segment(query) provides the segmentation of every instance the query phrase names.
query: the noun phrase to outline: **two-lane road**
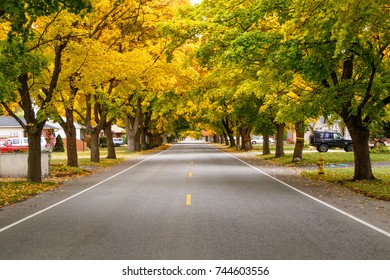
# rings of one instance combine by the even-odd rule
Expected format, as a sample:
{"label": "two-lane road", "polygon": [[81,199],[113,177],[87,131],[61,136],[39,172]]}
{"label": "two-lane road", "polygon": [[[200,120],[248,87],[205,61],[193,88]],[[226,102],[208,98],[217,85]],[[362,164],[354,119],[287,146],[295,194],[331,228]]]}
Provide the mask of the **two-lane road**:
{"label": "two-lane road", "polygon": [[7,227],[11,222],[7,219],[1,219],[1,215],[7,215],[8,209],[0,212],[0,259],[386,259],[390,259],[390,237],[367,226],[304,195],[249,166],[233,157],[205,144],[178,144],[167,150],[123,171],[101,183],[82,186],[88,190],[34,216]]}

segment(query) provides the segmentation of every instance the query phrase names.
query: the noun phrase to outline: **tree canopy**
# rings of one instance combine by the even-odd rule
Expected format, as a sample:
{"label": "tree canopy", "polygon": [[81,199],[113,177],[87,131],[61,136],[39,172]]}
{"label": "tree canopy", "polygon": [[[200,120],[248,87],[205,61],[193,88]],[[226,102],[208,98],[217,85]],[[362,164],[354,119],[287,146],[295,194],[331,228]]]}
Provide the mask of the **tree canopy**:
{"label": "tree canopy", "polygon": [[[18,118],[17,112],[22,111],[28,124],[24,126],[29,137],[39,137],[46,119],[57,119],[67,132],[67,138],[74,134],[73,120],[86,125],[91,141],[91,160],[98,161],[100,156],[98,139],[101,129],[109,133],[111,124],[118,123],[126,127],[130,151],[138,150],[173,135],[177,137],[190,133],[222,136],[229,145],[236,146],[236,139],[242,139],[240,146],[249,150],[251,133],[276,136],[277,149],[275,156],[283,156],[284,129],[291,127],[301,139],[310,122],[320,116],[340,118],[346,125],[354,141],[355,164],[355,179],[373,179],[368,144],[371,129],[378,133],[378,125],[383,124],[382,134],[388,121],[390,100],[389,83],[390,5],[385,1],[332,0],[326,1],[313,0],[309,1],[291,0],[276,1],[260,0],[244,0],[239,2],[231,0],[204,0],[194,7],[186,0],[112,1],[108,0],[76,1],[68,0],[0,1],[0,100],[3,112]],[[75,146],[67,146],[68,164],[77,167],[77,153],[73,152]],[[298,141],[294,157],[302,157],[303,143]],[[30,180],[39,180],[40,174],[33,176]],[[111,150],[110,156],[115,157],[115,150]]]}

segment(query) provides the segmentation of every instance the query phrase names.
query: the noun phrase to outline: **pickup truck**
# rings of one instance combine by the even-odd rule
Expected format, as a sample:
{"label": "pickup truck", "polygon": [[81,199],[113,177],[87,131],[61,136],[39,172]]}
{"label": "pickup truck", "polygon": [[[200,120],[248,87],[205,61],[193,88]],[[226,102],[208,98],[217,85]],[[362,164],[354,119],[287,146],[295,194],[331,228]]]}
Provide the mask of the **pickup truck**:
{"label": "pickup truck", "polygon": [[[4,140],[0,140],[0,152],[3,153],[7,153],[18,152],[27,151],[28,149],[28,138],[9,138]],[[41,137],[41,151],[43,151],[47,148],[47,144],[45,139],[43,138],[45,137]]]}
{"label": "pickup truck", "polygon": [[15,144],[12,143],[12,140],[8,139],[4,140],[3,139],[0,143],[0,149],[1,153],[19,152],[28,150],[28,143],[27,145]]}

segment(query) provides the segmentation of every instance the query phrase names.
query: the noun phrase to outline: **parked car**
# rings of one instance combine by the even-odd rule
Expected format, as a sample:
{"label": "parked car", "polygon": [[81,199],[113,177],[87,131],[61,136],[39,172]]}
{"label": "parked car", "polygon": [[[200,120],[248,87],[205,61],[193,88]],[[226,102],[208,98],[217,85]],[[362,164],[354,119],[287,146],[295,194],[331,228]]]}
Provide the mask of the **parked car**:
{"label": "parked car", "polygon": [[[254,144],[263,144],[263,136],[252,136],[251,143]],[[274,143],[274,139],[270,138],[269,139],[269,143]]]}
{"label": "parked car", "polygon": [[124,145],[124,143],[123,138],[113,138],[113,140],[114,146],[118,147],[122,145]]}
{"label": "parked car", "polygon": [[310,144],[311,146],[315,146],[319,152],[327,152],[329,148],[344,148],[344,150],[348,152],[353,151],[353,144],[351,139],[347,139],[342,136],[339,132],[329,131],[314,131],[314,134],[310,136]]}
{"label": "parked car", "polygon": [[[0,146],[0,152],[3,153],[12,152],[16,152],[27,151],[28,149],[28,138],[8,138],[6,139],[1,141]],[[44,137],[41,137],[41,151],[47,151],[48,147],[48,145]]]}

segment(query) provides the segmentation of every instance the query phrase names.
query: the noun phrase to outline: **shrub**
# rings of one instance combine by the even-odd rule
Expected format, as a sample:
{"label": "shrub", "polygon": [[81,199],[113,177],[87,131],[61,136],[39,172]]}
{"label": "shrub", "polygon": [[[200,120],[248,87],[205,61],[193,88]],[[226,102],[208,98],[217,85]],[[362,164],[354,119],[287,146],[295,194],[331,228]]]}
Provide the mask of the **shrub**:
{"label": "shrub", "polygon": [[56,139],[56,143],[53,149],[54,152],[64,152],[65,150],[61,135],[57,135]]}
{"label": "shrub", "polygon": [[101,136],[99,139],[100,148],[101,147],[107,147],[107,137],[105,136]]}
{"label": "shrub", "polygon": [[376,146],[371,149],[371,153],[376,154],[386,154],[390,153],[390,151],[388,147],[384,145],[380,145],[382,146]]}

